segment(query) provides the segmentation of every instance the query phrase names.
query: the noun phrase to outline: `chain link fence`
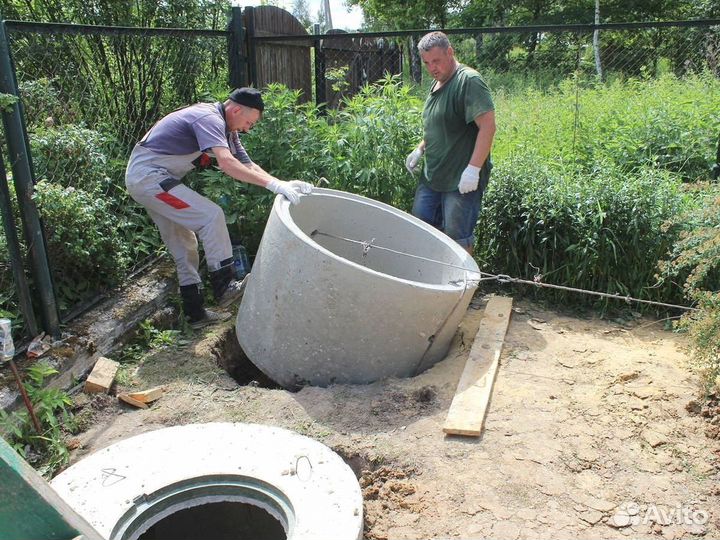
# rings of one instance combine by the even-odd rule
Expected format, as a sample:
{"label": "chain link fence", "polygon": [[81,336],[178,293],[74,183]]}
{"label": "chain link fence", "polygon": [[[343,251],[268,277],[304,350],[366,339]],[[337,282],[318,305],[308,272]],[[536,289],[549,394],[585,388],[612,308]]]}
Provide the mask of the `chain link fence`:
{"label": "chain link fence", "polygon": [[[477,69],[491,82],[494,90],[512,90],[521,85],[528,85],[547,90],[572,76],[595,82],[609,82],[633,78],[647,80],[669,73],[679,77],[692,73],[707,72],[720,77],[720,25],[707,23],[693,22],[599,25],[597,31],[591,26],[560,26],[463,30],[447,30],[458,60]],[[353,95],[365,84],[371,83],[388,73],[402,76],[407,82],[429,86],[429,76],[423,69],[416,45],[423,33],[406,32],[357,34],[338,33],[323,35],[320,46],[315,45],[315,60],[324,64],[316,84],[317,103],[339,104],[336,88],[343,87],[343,96]],[[259,38],[260,42],[278,38]]]}
{"label": "chain link fence", "polygon": [[[179,107],[199,101],[214,100],[228,90],[228,34],[222,31],[110,28],[9,22],[6,28],[22,105],[36,184],[34,198],[42,218],[51,273],[61,317],[68,318],[98,297],[98,293],[117,285],[138,269],[157,257],[162,248],[158,233],[144,210],[128,197],[124,185],[125,166],[133,146],[158,118]],[[17,305],[10,272],[1,272],[2,309],[12,312]],[[9,268],[6,249],[2,251],[2,268]]]}

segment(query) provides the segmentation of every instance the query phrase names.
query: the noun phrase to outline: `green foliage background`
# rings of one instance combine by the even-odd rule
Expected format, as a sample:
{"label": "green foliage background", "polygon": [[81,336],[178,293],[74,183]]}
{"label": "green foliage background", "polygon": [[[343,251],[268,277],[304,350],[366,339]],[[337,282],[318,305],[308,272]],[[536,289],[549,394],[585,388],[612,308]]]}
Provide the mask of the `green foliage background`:
{"label": "green foliage background", "polygon": [[[509,92],[500,87],[495,94],[499,128],[493,153],[495,166],[479,223],[476,253],[484,271],[531,279],[538,277],[550,283],[665,302],[685,303],[683,287],[675,281],[658,279],[657,262],[668,255],[679,233],[662,227],[667,221],[702,205],[698,192],[685,190],[686,182],[706,180],[713,160],[714,136],[720,129],[720,120],[712,112],[720,87],[716,79],[703,73],[681,79],[669,74],[657,80],[634,80],[597,85],[570,78],[548,93],[531,89]],[[410,210],[417,180],[403,169],[404,157],[421,138],[422,97],[397,79],[389,78],[346,101],[341,109],[322,117],[312,105],[298,103],[298,94],[273,84],[266,93],[268,108],[262,122],[244,139],[252,157],[280,178],[298,178],[316,183],[321,176],[330,182],[329,187],[361,194]],[[197,186],[215,199],[220,198],[231,221],[238,226],[238,237],[254,251],[273,197],[210,172]],[[540,290],[535,294],[562,303],[608,306],[608,301],[555,291]]]}
{"label": "green foliage background", "polygon": [[[706,50],[696,46],[703,38],[695,28],[605,33],[604,51],[613,51],[615,68],[607,70],[603,82],[596,80],[588,39],[567,32],[453,36],[460,60],[479,67],[494,89],[499,127],[493,154],[495,166],[479,224],[476,251],[483,270],[641,298],[712,303],[717,281],[712,250],[702,262],[696,255],[712,238],[711,219],[704,215],[707,189],[686,191],[685,186],[707,181],[719,130],[717,73],[702,71]],[[47,226],[54,273],[64,309],[122,281],[131,267],[161,247],[155,228],[145,213],[127,197],[123,184],[125,162],[133,144],[159,117],[178,106],[205,99],[223,99],[227,94],[224,40],[138,36],[18,36],[12,37],[38,185],[36,198]],[[360,194],[409,210],[417,180],[404,170],[404,157],[421,139],[421,110],[426,89],[389,76],[323,114],[313,105],[299,103],[299,94],[271,84],[265,94],[267,108],[262,121],[243,140],[253,159],[280,179],[301,179]],[[591,22],[593,2],[524,1],[462,3],[432,0],[413,3],[360,1],[372,29]],[[223,28],[229,2],[206,0],[122,3],[106,1],[5,0],[2,13],[7,17],[34,20],[158,27]],[[233,181],[215,169],[195,173],[192,184],[223,206],[233,238],[255,251],[274,197],[264,190]],[[719,16],[715,2],[669,2],[603,3],[604,22],[671,16],[677,18]],[[545,298],[575,304],[597,302],[565,293],[539,291]],[[1,290],[0,308],[18,316],[12,292]],[[411,51],[412,77],[416,81],[420,66]],[[657,261],[666,257],[671,261],[657,276]],[[8,268],[7,254],[0,244],[0,266]],[[692,216],[683,227],[676,216]],[[685,281],[702,273],[703,282]]]}

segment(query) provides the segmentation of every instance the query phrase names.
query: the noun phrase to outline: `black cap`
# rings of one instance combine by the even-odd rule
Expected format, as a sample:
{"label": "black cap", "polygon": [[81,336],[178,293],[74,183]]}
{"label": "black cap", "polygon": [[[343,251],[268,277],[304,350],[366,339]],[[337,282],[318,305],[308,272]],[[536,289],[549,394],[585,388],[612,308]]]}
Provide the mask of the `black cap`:
{"label": "black cap", "polygon": [[239,104],[256,109],[262,112],[264,109],[264,105],[260,91],[256,89],[247,87],[234,89],[229,95],[229,99]]}

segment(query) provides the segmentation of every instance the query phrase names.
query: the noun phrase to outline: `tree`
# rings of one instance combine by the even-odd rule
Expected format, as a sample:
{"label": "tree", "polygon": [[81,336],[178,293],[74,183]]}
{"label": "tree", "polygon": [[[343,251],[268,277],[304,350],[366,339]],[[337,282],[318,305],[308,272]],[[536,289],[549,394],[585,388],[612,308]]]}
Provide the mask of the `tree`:
{"label": "tree", "polygon": [[411,3],[404,0],[348,0],[348,5],[358,5],[363,11],[365,19],[373,30],[399,30],[433,28],[445,28],[448,23],[449,13],[460,8],[461,0],[420,0]]}
{"label": "tree", "polygon": [[[91,32],[85,35],[73,35],[20,33],[13,37],[13,46],[23,52],[15,55],[17,72],[25,80],[47,79],[56,81],[63,102],[68,104],[68,112],[92,125],[108,124],[121,127],[121,139],[126,144],[132,144],[167,108],[200,100],[201,80],[212,79],[223,73],[226,65],[225,39],[185,37],[154,37],[138,35],[106,36]],[[4,15],[26,20],[117,26],[224,29],[230,5],[229,0],[139,0],[132,2],[118,2],[114,0],[5,0]]]}
{"label": "tree", "polygon": [[312,27],[312,21],[310,17],[308,1],[306,0],[293,0],[291,12],[298,20],[304,28],[309,29]]}

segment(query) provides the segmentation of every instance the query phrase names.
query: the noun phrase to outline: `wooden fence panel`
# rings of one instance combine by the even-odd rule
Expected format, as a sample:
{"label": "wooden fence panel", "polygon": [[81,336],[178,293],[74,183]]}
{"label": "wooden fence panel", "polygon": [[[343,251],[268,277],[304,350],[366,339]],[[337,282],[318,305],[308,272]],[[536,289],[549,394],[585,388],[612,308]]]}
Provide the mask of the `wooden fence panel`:
{"label": "wooden fence panel", "polygon": [[[273,82],[281,83],[290,88],[302,90],[301,101],[310,101],[312,97],[312,79],[310,50],[312,43],[309,39],[297,41],[283,41],[273,42],[263,41],[255,42],[255,61],[257,81],[257,85],[260,89]],[[292,14],[283,9],[269,5],[254,7],[252,11],[254,35],[258,37],[293,35],[308,35],[306,30]]]}

